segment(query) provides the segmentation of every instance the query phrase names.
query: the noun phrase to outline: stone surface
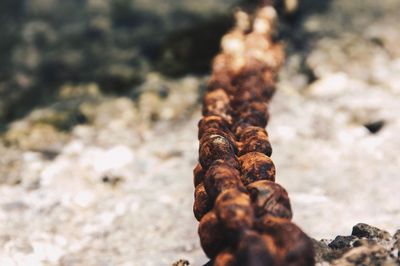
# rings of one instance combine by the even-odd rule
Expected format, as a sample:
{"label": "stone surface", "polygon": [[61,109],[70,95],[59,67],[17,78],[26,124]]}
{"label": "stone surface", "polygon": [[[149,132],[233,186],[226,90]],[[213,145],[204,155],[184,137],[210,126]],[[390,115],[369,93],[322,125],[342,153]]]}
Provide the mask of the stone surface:
{"label": "stone surface", "polygon": [[368,224],[359,223],[353,227],[352,234],[352,236],[359,237],[359,238],[364,237],[372,239],[390,240],[391,237],[389,233],[385,231],[378,228],[367,225]]}
{"label": "stone surface", "polygon": [[[102,94],[98,84],[90,82],[79,85],[62,84],[53,104],[41,106],[9,124],[1,126],[0,165],[0,265],[168,265],[183,258],[193,265],[201,265],[208,261],[200,248],[197,232],[197,222],[192,214],[193,194],[192,171],[197,159],[197,122],[200,117],[199,93],[204,86],[206,77],[190,76],[177,79],[163,77],[158,73],[139,74],[143,82],[122,96]],[[398,153],[400,146],[398,135],[400,128],[399,85],[400,61],[398,23],[399,2],[395,0],[374,1],[370,0],[356,1],[337,0],[324,2],[330,5],[316,11],[311,10],[294,25],[290,35],[298,39],[287,39],[289,53],[277,93],[271,105],[271,118],[268,131],[274,151],[272,156],[277,170],[276,180],[288,190],[296,223],[315,239],[332,239],[316,243],[321,265],[332,263],[339,265],[390,265],[399,255],[399,232],[394,239],[379,241],[388,234],[370,227],[357,236],[375,236],[371,239],[338,238],[333,249],[328,246],[337,235],[348,236],[350,227],[361,222],[373,225],[392,234],[399,229],[400,208],[398,195],[400,164]],[[39,59],[30,44],[31,32],[45,32],[50,44],[56,31],[36,21],[25,30],[27,45],[17,50],[29,49],[28,57],[15,55],[33,68]],[[34,0],[28,5],[37,5],[31,12],[45,13],[54,8],[55,0]],[[132,72],[119,64],[107,64],[106,73],[116,73],[124,78]],[[93,16],[92,27],[105,31],[110,30],[110,22]],[[79,50],[60,57],[72,66],[80,62]],[[106,1],[87,1],[91,9],[107,11]],[[20,73],[17,77],[18,85],[29,86],[32,76]],[[382,127],[373,133],[365,126],[384,120]],[[135,55],[116,52],[124,62]],[[150,2],[136,0],[151,9]],[[1,5],[20,1],[0,1]],[[19,28],[8,32],[10,38]],[[203,2],[198,5],[191,8],[202,8]],[[0,81],[0,91],[5,87]]]}
{"label": "stone surface", "polygon": [[[367,265],[391,265],[395,266],[400,264],[400,259],[397,253],[393,252],[396,248],[396,235],[392,237],[389,233],[375,227],[365,224],[358,224],[353,227],[352,235],[348,236],[338,236],[327,245],[328,240],[314,241],[314,243],[318,265],[324,265],[324,263],[328,263],[332,265],[344,265],[348,266]],[[364,233],[354,235],[354,231],[359,232],[358,229]]]}

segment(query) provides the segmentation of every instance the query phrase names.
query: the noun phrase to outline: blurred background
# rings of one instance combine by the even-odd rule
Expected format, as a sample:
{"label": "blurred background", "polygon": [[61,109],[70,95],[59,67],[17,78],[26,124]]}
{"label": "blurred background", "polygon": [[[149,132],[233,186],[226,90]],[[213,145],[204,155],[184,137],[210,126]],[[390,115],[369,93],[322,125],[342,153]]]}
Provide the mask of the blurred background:
{"label": "blurred background", "polygon": [[[192,214],[193,191],[192,170],[197,160],[197,122],[200,118],[200,99],[206,83],[212,58],[219,51],[219,39],[232,25],[234,7],[254,5],[255,1],[221,0],[0,0],[0,265],[168,265],[182,257],[197,266],[207,261],[200,248],[197,233],[197,223]],[[332,238],[339,234],[349,234],[353,225],[359,222],[369,223],[393,233],[400,228],[400,177],[400,137],[400,29],[397,22],[400,6],[399,0],[299,0],[297,8],[294,1],[288,0],[289,10],[280,5],[281,20],[277,37],[286,46],[287,58],[271,108],[272,117],[268,130],[274,150],[272,157],[277,167],[277,181],[288,190],[294,210],[294,221],[315,239]]]}

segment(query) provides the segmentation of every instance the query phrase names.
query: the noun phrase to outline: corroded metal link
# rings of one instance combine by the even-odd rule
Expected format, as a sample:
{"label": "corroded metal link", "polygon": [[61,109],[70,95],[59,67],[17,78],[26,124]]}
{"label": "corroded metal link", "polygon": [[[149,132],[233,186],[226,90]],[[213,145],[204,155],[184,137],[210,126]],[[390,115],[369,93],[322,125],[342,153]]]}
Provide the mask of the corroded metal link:
{"label": "corroded metal link", "polygon": [[248,266],[268,265],[277,266],[296,265],[300,266],[314,265],[314,252],[310,238],[291,222],[292,212],[288,194],[284,188],[275,182],[275,166],[271,159],[272,148],[265,128],[269,119],[268,105],[275,91],[275,86],[278,72],[284,57],[281,45],[274,43],[271,38],[276,20],[276,11],[270,4],[259,8],[253,17],[239,10],[236,15],[237,26],[224,36],[221,42],[222,50],[213,61],[212,72],[203,101],[202,118],[198,123],[199,153],[199,162],[193,171],[195,191],[195,200],[193,209],[196,219],[200,221],[198,231],[202,247],[207,256],[211,259],[210,264],[218,266]]}

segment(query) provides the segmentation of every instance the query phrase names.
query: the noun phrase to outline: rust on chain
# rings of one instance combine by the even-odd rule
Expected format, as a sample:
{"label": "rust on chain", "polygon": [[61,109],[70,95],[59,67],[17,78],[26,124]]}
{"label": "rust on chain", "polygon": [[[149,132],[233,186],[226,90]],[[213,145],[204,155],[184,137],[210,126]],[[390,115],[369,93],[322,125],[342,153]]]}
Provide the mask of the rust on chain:
{"label": "rust on chain", "polygon": [[292,212],[288,194],[284,188],[275,182],[275,167],[271,158],[272,150],[268,135],[265,129],[269,119],[268,105],[275,91],[278,70],[283,62],[284,54],[281,45],[273,42],[272,37],[277,15],[273,6],[266,0],[253,17],[242,11],[236,11],[236,26],[222,38],[221,44],[222,50],[213,61],[212,72],[203,101],[202,118],[198,123],[199,153],[199,162],[194,170],[195,201],[193,208],[194,214],[199,223],[198,231],[202,248],[211,261],[209,265],[222,266],[257,266],[261,265],[278,266],[301,266],[314,265],[314,252],[311,239],[301,229],[291,222]]}

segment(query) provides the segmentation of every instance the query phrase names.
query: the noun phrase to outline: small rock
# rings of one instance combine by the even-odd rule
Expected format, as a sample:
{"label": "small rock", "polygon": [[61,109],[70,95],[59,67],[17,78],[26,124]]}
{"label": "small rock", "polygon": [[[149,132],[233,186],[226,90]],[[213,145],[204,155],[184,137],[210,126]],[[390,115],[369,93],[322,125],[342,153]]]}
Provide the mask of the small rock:
{"label": "small rock", "polygon": [[189,261],[181,259],[181,260],[178,261],[172,264],[172,266],[187,266],[191,265],[189,263]]}
{"label": "small rock", "polygon": [[384,248],[378,245],[374,245],[372,246],[363,246],[353,249],[348,252],[341,258],[333,262],[332,265],[337,266],[347,266],[370,265],[383,265],[388,266],[392,265],[394,266],[396,265],[394,261],[390,259],[388,255],[388,251]]}
{"label": "small rock", "polygon": [[322,241],[318,241],[314,239],[312,239],[315,252],[315,256],[316,262],[318,262],[320,263],[324,261],[332,261],[330,260],[335,259],[338,257],[332,258],[331,257],[331,250],[325,242],[321,240]]}
{"label": "small rock", "polygon": [[385,121],[383,120],[380,120],[376,121],[364,124],[364,127],[367,128],[370,133],[374,134],[378,132],[382,129],[385,124]]}
{"label": "small rock", "polygon": [[400,240],[400,229],[398,230],[397,230],[393,236],[393,240],[398,241],[396,240]]}
{"label": "small rock", "polygon": [[377,228],[363,223],[359,223],[353,227],[352,234],[352,236],[355,236],[361,238],[365,237],[366,238],[375,238],[381,240],[389,240],[391,239],[391,235],[387,232],[383,230]]}
{"label": "small rock", "polygon": [[105,174],[101,179],[103,183],[109,184],[114,187],[121,183],[125,178],[123,178],[123,177],[110,174]]}
{"label": "small rock", "polygon": [[357,238],[354,236],[337,236],[328,246],[333,249],[340,249],[351,248],[352,246],[352,245]]}
{"label": "small rock", "polygon": [[393,256],[396,256],[400,264],[400,230],[397,230],[393,237],[394,242],[393,245],[392,249],[391,249]]}

